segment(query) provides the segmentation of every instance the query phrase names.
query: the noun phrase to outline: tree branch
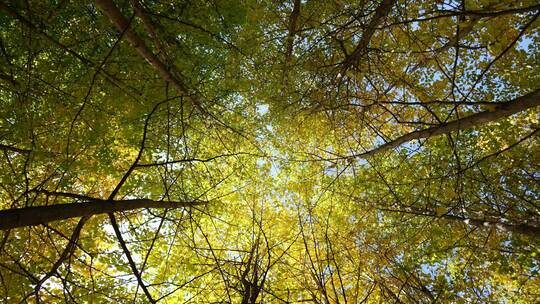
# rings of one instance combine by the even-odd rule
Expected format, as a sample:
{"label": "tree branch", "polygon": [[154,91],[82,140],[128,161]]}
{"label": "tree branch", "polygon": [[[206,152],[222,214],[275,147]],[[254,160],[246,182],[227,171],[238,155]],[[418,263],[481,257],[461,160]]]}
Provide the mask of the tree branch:
{"label": "tree branch", "polygon": [[500,229],[529,236],[538,239],[540,236],[540,227],[530,225],[521,223],[522,224],[514,224],[488,219],[484,219],[470,218],[449,214],[438,215],[434,213],[427,211],[406,210],[394,209],[378,208],[383,211],[384,211],[410,214],[429,217],[436,217],[449,220],[458,221],[471,225],[478,227],[496,227]]}
{"label": "tree branch", "polygon": [[8,145],[0,144],[0,150],[7,151],[16,152],[22,154],[28,154],[32,152],[32,150],[26,149],[18,148],[14,146]]}
{"label": "tree branch", "polygon": [[288,34],[286,40],[286,45],[285,64],[286,68],[288,67],[290,62],[293,50],[294,42],[295,37],[297,30],[298,19],[300,15],[300,11],[301,1],[299,0],[294,0],[293,7],[289,20],[288,30]]}
{"label": "tree branch", "polygon": [[526,110],[540,105],[540,88],[530,93],[507,102],[499,103],[492,103],[496,106],[494,111],[486,111],[478,113],[459,119],[447,123],[443,123],[437,126],[411,132],[399,137],[376,148],[363,153],[352,155],[352,157],[365,158],[372,156],[376,154],[399,146],[410,141],[432,137],[437,135],[446,134],[451,132],[479,126]]}
{"label": "tree branch", "polygon": [[54,205],[8,209],[0,211],[0,230],[4,230],[41,224],[61,220],[99,214],[118,212],[145,208],[154,209],[160,209],[167,208],[171,209],[196,206],[207,202],[201,201],[175,202],[176,201],[157,201],[149,199],[109,200],[94,199],[94,200],[80,203],[60,204]]}
{"label": "tree branch", "polygon": [[152,303],[156,303],[143,281],[140,273],[137,268],[135,263],[130,253],[126,243],[123,238],[114,214],[112,212],[108,214],[109,218],[113,227],[117,238],[120,244],[123,251],[127,258],[131,269],[136,278],[139,285],[142,289],[148,299]]}
{"label": "tree branch", "polygon": [[351,66],[356,66],[358,62],[366,51],[370,41],[376,30],[378,26],[382,21],[390,12],[396,0],[383,0],[381,4],[375,9],[375,14],[368,24],[363,32],[361,37],[354,51],[350,55],[346,57],[343,63],[345,69]]}
{"label": "tree branch", "polygon": [[0,10],[13,17],[26,26],[39,34],[47,40],[58,47],[74,57],[84,64],[92,67],[97,69],[97,72],[101,73],[107,80],[115,86],[119,88],[123,91],[128,95],[137,99],[137,95],[143,94],[139,92],[134,92],[135,94],[129,91],[134,89],[125,85],[118,79],[103,69],[102,69],[95,63],[89,59],[83,56],[62,43],[55,39],[43,30],[39,28],[16,11],[12,8],[0,2]]}
{"label": "tree branch", "polygon": [[181,93],[187,96],[192,102],[202,113],[206,113],[202,107],[197,97],[194,96],[192,90],[190,90],[186,84],[184,76],[172,66],[173,67],[168,67],[148,48],[143,40],[133,30],[128,28],[129,22],[111,0],[95,0],[97,5],[103,13],[120,32],[125,31],[125,36],[129,42],[142,58],[149,62],[151,66],[155,69],[164,80],[170,83]]}

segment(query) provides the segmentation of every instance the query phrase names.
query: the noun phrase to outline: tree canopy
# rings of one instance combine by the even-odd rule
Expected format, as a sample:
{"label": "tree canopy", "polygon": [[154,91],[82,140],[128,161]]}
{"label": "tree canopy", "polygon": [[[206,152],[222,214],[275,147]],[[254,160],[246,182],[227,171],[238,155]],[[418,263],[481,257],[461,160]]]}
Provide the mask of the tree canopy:
{"label": "tree canopy", "polygon": [[0,1],[0,302],[11,303],[540,303],[540,275],[540,5],[535,0],[360,0],[303,0],[269,1],[238,0],[170,1],[131,0],[57,1]]}

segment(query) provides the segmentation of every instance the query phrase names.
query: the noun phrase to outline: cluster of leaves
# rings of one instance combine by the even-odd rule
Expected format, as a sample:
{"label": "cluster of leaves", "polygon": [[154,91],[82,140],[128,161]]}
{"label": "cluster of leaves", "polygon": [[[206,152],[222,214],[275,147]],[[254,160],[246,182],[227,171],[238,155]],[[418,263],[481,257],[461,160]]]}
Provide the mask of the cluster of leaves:
{"label": "cluster of leaves", "polygon": [[146,208],[114,212],[98,211],[67,218],[59,214],[31,225],[10,226],[0,232],[0,300],[7,303],[133,303],[389,303],[536,303],[540,301],[539,254],[540,246],[540,5],[532,0],[409,1],[405,0],[334,1],[275,1],[229,0],[187,1],[97,0],[93,2],[45,1],[0,2],[0,228],[10,215],[61,204],[148,202]]}

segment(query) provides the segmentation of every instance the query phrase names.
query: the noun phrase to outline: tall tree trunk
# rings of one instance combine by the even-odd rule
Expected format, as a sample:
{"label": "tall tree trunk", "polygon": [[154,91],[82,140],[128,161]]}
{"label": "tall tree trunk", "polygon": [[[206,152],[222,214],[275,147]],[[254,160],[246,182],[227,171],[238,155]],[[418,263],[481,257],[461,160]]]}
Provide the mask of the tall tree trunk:
{"label": "tall tree trunk", "polygon": [[530,93],[507,102],[493,103],[495,110],[481,112],[443,124],[425,129],[411,132],[399,137],[372,150],[362,153],[351,156],[353,157],[364,158],[369,157],[383,151],[391,149],[413,140],[423,139],[438,135],[447,134],[451,132],[479,126],[526,110],[540,105],[540,88]]}
{"label": "tall tree trunk", "polygon": [[145,208],[153,209],[158,208],[176,208],[189,207],[202,204],[205,202],[164,202],[145,199],[122,200],[114,201],[95,199],[97,200],[79,203],[61,204],[46,206],[29,207],[3,210],[0,211],[0,230],[4,230],[21,227],[36,225],[61,220],[86,216]]}
{"label": "tall tree trunk", "polygon": [[110,0],[96,0],[95,2],[102,12],[119,31],[123,32],[128,41],[141,57],[145,59],[159,74],[164,80],[172,84],[181,94],[186,95],[191,102],[203,113],[206,113],[194,91],[188,87],[184,76],[173,66],[167,67],[147,46],[143,39],[134,31],[128,28],[130,24],[127,18],[125,18],[115,4]]}
{"label": "tall tree trunk", "polygon": [[537,239],[540,238],[540,227],[534,226],[527,224],[522,223],[518,224],[509,223],[495,220],[491,219],[485,219],[471,218],[450,214],[446,214],[438,215],[432,212],[419,210],[410,209],[406,210],[398,209],[378,208],[383,211],[402,213],[412,214],[420,216],[430,217],[462,222],[469,225],[475,226],[480,228],[484,227],[488,228],[493,227],[503,230],[510,231],[510,232],[529,236]]}
{"label": "tall tree trunk", "polygon": [[391,11],[394,4],[395,4],[396,0],[383,0],[381,4],[376,8],[374,15],[364,30],[360,39],[354,51],[349,55],[345,58],[344,62],[345,70],[351,66],[357,66],[358,62],[362,57],[365,53],[371,40],[371,39],[375,32],[377,27]]}

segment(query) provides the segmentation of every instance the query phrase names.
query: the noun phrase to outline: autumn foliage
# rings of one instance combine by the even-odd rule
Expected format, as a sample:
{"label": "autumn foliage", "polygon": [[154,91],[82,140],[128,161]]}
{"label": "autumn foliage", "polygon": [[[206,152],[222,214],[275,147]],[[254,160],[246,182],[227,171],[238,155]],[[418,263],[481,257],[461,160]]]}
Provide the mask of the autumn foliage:
{"label": "autumn foliage", "polygon": [[172,1],[128,0],[62,1],[0,1],[0,303],[540,303],[540,19],[540,4],[531,0],[410,1],[406,0],[329,1],[315,0],[261,1],[244,0]]}

